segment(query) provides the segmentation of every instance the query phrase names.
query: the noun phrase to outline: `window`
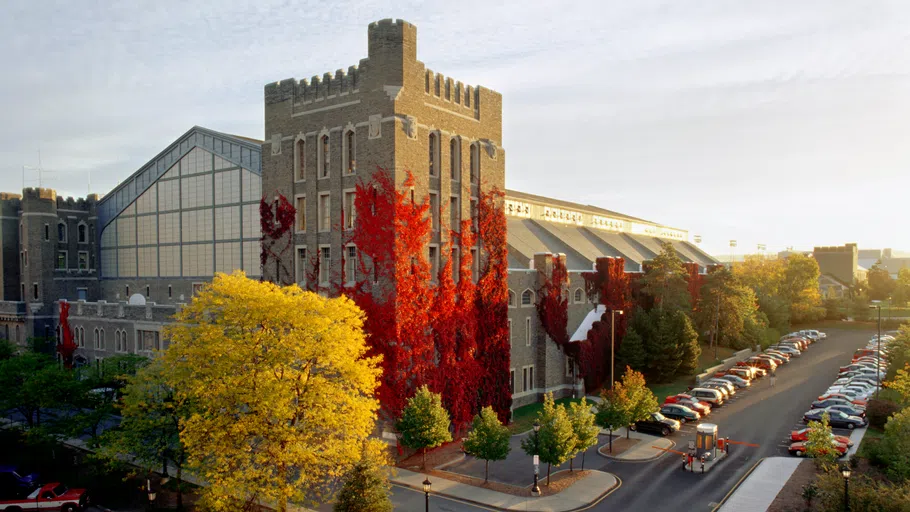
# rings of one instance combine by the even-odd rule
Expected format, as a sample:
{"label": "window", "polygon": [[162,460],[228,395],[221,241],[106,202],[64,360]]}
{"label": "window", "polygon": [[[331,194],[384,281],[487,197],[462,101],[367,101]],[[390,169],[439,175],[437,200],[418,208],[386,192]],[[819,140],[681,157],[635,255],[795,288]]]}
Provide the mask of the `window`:
{"label": "window", "polygon": [[58,242],[66,242],[66,234],[67,236],[66,230],[67,232],[66,224],[61,222],[62,223],[58,223]]}
{"label": "window", "polygon": [[345,133],[344,146],[344,151],[345,155],[344,162],[344,174],[353,174],[356,172],[355,143],[355,133],[352,129]]}
{"label": "window", "polygon": [[455,283],[459,282],[460,266],[460,261],[459,257],[460,255],[458,246],[451,249],[451,266],[452,278]]}
{"label": "window", "polygon": [[145,294],[146,298],[150,298],[150,286],[148,285],[146,285],[145,290]]}
{"label": "window", "polygon": [[438,281],[439,265],[439,251],[437,246],[430,245],[428,252],[428,256],[430,267],[431,277],[430,275],[430,280],[434,282]]}
{"label": "window", "polygon": [[470,179],[471,183],[477,183],[479,178],[480,170],[480,165],[479,161],[480,157],[479,150],[479,146],[476,142],[470,145]]}
{"label": "window", "polygon": [[430,192],[429,197],[430,206],[432,222],[432,231],[439,231],[440,227],[440,211],[439,194],[436,192]]}
{"label": "window", "polygon": [[470,206],[471,226],[472,232],[477,233],[479,228],[478,227],[478,221],[479,223],[478,214],[478,199],[473,197],[470,200]]}
{"label": "window", "polygon": [[579,303],[583,303],[584,301],[584,294],[581,288],[577,288],[574,293],[574,301],[576,304]]}
{"label": "window", "polygon": [[89,253],[86,251],[78,251],[78,270],[89,270]]}
{"label": "window", "polygon": [[438,148],[437,135],[434,133],[429,133],[429,145],[428,143],[429,150],[428,163],[429,161],[429,176],[438,176],[438,168],[437,170],[438,162],[437,158]]}
{"label": "window", "polygon": [[516,305],[515,300],[515,294],[512,290],[508,290],[508,306],[513,309]]}
{"label": "window", "polygon": [[357,252],[355,246],[347,246],[347,252],[345,262],[345,281],[348,285],[352,285],[356,283],[356,274]]}
{"label": "window", "polygon": [[528,367],[528,374],[529,386],[528,391],[533,390],[535,387],[534,374],[534,367],[533,365]]}
{"label": "window", "polygon": [[87,243],[87,226],[84,224],[79,224],[77,228],[77,233],[78,243]]}
{"label": "window", "polygon": [[327,178],[330,174],[330,148],[329,135],[325,134],[320,139],[320,151],[319,155],[320,173],[320,178]]}
{"label": "window", "polygon": [[305,247],[297,248],[296,263],[296,281],[302,288],[306,288],[307,284],[306,270],[307,268],[307,250]]}
{"label": "window", "polygon": [[527,346],[531,346],[532,336],[532,328],[531,317],[526,317],[526,336],[525,345]]}
{"label": "window", "polygon": [[515,391],[515,371],[514,369],[510,369],[510,393],[514,393]]}
{"label": "window", "polygon": [[512,344],[512,320],[508,318],[508,333],[509,345],[511,348]]}
{"label": "window", "polygon": [[344,225],[346,230],[350,230],[354,228],[354,224],[356,216],[355,203],[355,191],[344,191],[343,211],[342,213],[344,220]]}
{"label": "window", "polygon": [[169,299],[172,298],[172,286],[170,285],[168,285],[168,297]]}
{"label": "window", "polygon": [[471,254],[472,260],[471,267],[472,273],[472,280],[476,283],[479,279],[479,262],[478,253],[476,248],[471,248]]}
{"label": "window", "polygon": [[524,367],[523,369],[522,367],[522,387],[521,391],[524,392],[528,390],[529,388],[528,383],[529,385],[528,376],[528,367]]}
{"label": "window", "polygon": [[456,232],[460,232],[460,220],[461,216],[460,205],[460,198],[457,196],[451,196],[450,199],[450,222],[449,229]]}
{"label": "window", "polygon": [[87,288],[77,288],[77,300],[86,301],[87,299]]}
{"label": "window", "polygon": [[33,283],[33,298],[34,300],[38,300],[39,296],[38,291],[38,285],[37,283]]}
{"label": "window", "polygon": [[460,165],[460,142],[457,137],[453,137],[450,141],[450,176],[452,181],[459,181],[461,172]]}
{"label": "window", "polygon": [[[45,242],[50,240],[50,236],[49,225],[45,223],[44,228],[44,238]],[[20,230],[20,238],[21,236],[21,229]],[[21,224],[20,227],[21,228]]]}
{"label": "window", "polygon": [[128,299],[130,296],[130,289],[129,285],[126,285],[125,288],[125,297]]}
{"label": "window", "polygon": [[192,283],[192,295],[195,296],[200,293],[203,289],[204,285],[204,283]]}
{"label": "window", "polygon": [[98,328],[100,329],[95,329],[94,334],[95,338],[94,342],[94,346],[95,350],[106,350],[105,345],[105,333],[103,328]]}
{"label": "window", "polygon": [[321,247],[320,250],[319,273],[319,285],[328,285],[329,281],[329,273],[331,261],[331,247]]}
{"label": "window", "polygon": [[319,213],[318,211],[319,232],[325,232],[330,231],[331,227],[331,202],[329,193],[327,192],[319,195]]}
{"label": "window", "polygon": [[28,264],[28,257],[27,259],[28,252],[29,251],[25,250],[20,253],[21,266],[25,268]]}
{"label": "window", "polygon": [[115,330],[115,351],[118,352],[123,352],[123,345],[121,335],[121,331],[119,330]]}
{"label": "window", "polygon": [[22,301],[27,300],[25,288],[25,284],[23,282],[20,286],[20,296]]}
{"label": "window", "polygon": [[574,362],[573,358],[569,357],[566,357],[566,367],[565,372],[566,370],[565,376],[568,377],[574,377]]}
{"label": "window", "polygon": [[57,256],[56,260],[55,269],[60,270],[67,270],[67,251],[57,251]]}
{"label": "window", "polygon": [[521,299],[521,306],[523,307],[530,306],[534,304],[534,293],[530,289],[526,289],[526,290],[522,292]]}
{"label": "window", "polygon": [[303,181],[306,179],[305,158],[306,153],[305,150],[306,144],[303,138],[297,140],[295,147],[295,176],[297,181]]}
{"label": "window", "polygon": [[137,338],[137,351],[152,352],[150,351],[160,350],[160,342],[159,333],[156,331],[136,330]]}
{"label": "window", "polygon": [[297,196],[296,199],[296,232],[306,232],[306,196]]}

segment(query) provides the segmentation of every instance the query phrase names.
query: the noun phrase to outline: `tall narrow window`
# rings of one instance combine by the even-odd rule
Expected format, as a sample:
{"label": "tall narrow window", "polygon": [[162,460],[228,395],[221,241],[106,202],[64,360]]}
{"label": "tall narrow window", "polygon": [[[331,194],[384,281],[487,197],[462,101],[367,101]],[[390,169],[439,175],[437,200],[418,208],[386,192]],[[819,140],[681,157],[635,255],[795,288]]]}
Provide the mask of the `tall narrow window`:
{"label": "tall narrow window", "polygon": [[355,141],[355,132],[352,130],[346,132],[345,137],[345,174],[352,174],[356,172]]}
{"label": "tall narrow window", "polygon": [[58,241],[61,242],[66,242],[66,224],[62,223],[58,223]]}
{"label": "tall narrow window", "polygon": [[475,248],[471,248],[472,262],[471,266],[472,268],[472,280],[476,283],[479,279],[479,259],[478,254],[476,246]]}
{"label": "tall narrow window", "polygon": [[297,282],[300,286],[305,287],[307,286],[307,279],[306,275],[307,267],[307,248],[298,248],[297,253],[296,270]]}
{"label": "tall narrow window", "polygon": [[[45,241],[49,241],[50,239],[50,234],[49,225],[45,223],[44,228],[44,237]],[[21,224],[20,226],[20,238],[21,236]]]}
{"label": "tall narrow window", "polygon": [[146,298],[150,298],[150,286],[146,284],[145,291]]}
{"label": "tall narrow window", "polygon": [[299,139],[296,143],[295,160],[296,158],[295,169],[296,181],[302,181],[306,179],[305,157],[306,153],[305,149],[306,145],[304,139]]}
{"label": "tall narrow window", "polygon": [[301,196],[296,198],[296,231],[301,232],[306,232],[306,196]]}
{"label": "tall narrow window", "polygon": [[355,203],[355,191],[346,191],[344,193],[343,212],[345,229],[349,230],[354,228],[355,218],[356,218]]}
{"label": "tall narrow window", "polygon": [[472,231],[476,233],[478,230],[478,225],[479,221],[478,216],[478,202],[477,198],[470,198],[470,210]]}
{"label": "tall narrow window", "polygon": [[438,171],[437,167],[438,163],[436,158],[438,149],[437,136],[435,133],[429,133],[429,156],[428,160],[429,164],[429,176],[438,176]]}
{"label": "tall narrow window", "polygon": [[321,166],[321,178],[327,178],[330,173],[330,148],[329,135],[322,135],[320,142]]}
{"label": "tall narrow window", "polygon": [[331,262],[331,247],[322,247],[321,250],[319,266],[319,277],[320,285],[327,285],[329,282],[329,273]]}
{"label": "tall narrow window", "polygon": [[356,283],[357,251],[355,246],[348,246],[345,262],[345,280],[348,285],[352,285]]}
{"label": "tall narrow window", "polygon": [[126,285],[125,288],[125,295],[127,299],[130,297],[130,289],[129,285]]}
{"label": "tall narrow window", "polygon": [[531,346],[532,334],[531,328],[532,330],[531,318],[527,316],[526,321],[526,346]]}
{"label": "tall narrow window", "polygon": [[479,147],[477,142],[471,144],[470,149],[470,179],[471,183],[477,183],[479,178],[480,167],[479,162]]}
{"label": "tall narrow window", "polygon": [[34,300],[38,300],[39,297],[38,292],[38,285],[37,283],[33,283],[33,298]]}
{"label": "tall narrow window", "polygon": [[510,393],[515,393],[515,371],[514,369],[510,369]]}
{"label": "tall narrow window", "polygon": [[430,200],[430,206],[432,222],[432,231],[439,231],[440,227],[440,211],[439,194],[435,192],[430,192],[429,196]]}
{"label": "tall narrow window", "polygon": [[172,298],[172,286],[170,285],[168,285],[168,297],[169,299]]}
{"label": "tall narrow window", "polygon": [[67,270],[67,251],[57,251],[56,270]]}
{"label": "tall narrow window", "polygon": [[452,181],[459,181],[461,172],[460,165],[460,144],[458,138],[453,137],[450,142],[450,175]]}
{"label": "tall narrow window", "polygon": [[430,246],[428,252],[428,256],[430,267],[431,275],[430,280],[434,282],[438,281],[439,266],[438,247],[434,246]]}
{"label": "tall narrow window", "polygon": [[324,193],[319,195],[319,210],[318,214],[319,230],[323,232],[331,230],[331,205],[329,193]]}
{"label": "tall narrow window", "polygon": [[77,226],[78,243],[87,243],[87,227],[84,223]]}
{"label": "tall narrow window", "polygon": [[454,247],[451,251],[451,266],[452,278],[455,283],[459,282],[460,264],[459,255],[459,251],[458,247]]}
{"label": "tall narrow window", "polygon": [[450,224],[449,229],[456,232],[460,232],[460,220],[461,216],[460,205],[460,201],[458,196],[451,196],[450,199],[450,206],[449,210],[450,214]]}

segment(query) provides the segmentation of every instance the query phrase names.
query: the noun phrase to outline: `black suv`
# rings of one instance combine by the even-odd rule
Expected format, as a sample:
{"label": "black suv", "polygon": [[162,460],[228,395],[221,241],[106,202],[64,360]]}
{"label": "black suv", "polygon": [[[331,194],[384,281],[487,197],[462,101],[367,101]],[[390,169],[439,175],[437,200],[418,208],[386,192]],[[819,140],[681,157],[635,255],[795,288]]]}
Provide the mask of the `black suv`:
{"label": "black suv", "polygon": [[659,412],[653,412],[650,419],[636,422],[629,427],[631,430],[646,433],[650,432],[659,435],[666,436],[680,429],[680,425],[679,421],[665,417]]}

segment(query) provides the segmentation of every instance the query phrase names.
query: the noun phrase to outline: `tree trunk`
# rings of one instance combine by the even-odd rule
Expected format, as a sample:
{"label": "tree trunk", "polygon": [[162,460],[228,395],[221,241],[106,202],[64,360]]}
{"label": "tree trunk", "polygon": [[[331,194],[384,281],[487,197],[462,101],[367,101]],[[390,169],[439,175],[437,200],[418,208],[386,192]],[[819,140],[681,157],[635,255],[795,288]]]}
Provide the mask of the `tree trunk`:
{"label": "tree trunk", "polygon": [[629,427],[631,426],[627,426],[627,439],[630,439],[630,429]]}
{"label": "tree trunk", "polygon": [[177,510],[183,510],[182,482],[182,465],[178,464],[176,468],[177,490]]}
{"label": "tree trunk", "polygon": [[426,471],[426,447],[425,447],[421,450],[423,451],[422,456],[422,466],[425,471]]}
{"label": "tree trunk", "polygon": [[612,429],[609,429],[609,450],[612,455]]}
{"label": "tree trunk", "polygon": [[584,471],[584,465],[585,461],[586,449],[583,453],[582,451],[582,460],[581,471]]}
{"label": "tree trunk", "polygon": [[488,481],[488,476],[489,460],[486,460],[485,463],[485,479],[484,483],[487,483]]}
{"label": "tree trunk", "polygon": [[570,458],[570,472],[574,472],[574,456],[571,460]]}
{"label": "tree trunk", "polygon": [[547,484],[545,485],[549,486],[550,482],[550,471],[551,467],[550,463],[548,463],[547,468]]}

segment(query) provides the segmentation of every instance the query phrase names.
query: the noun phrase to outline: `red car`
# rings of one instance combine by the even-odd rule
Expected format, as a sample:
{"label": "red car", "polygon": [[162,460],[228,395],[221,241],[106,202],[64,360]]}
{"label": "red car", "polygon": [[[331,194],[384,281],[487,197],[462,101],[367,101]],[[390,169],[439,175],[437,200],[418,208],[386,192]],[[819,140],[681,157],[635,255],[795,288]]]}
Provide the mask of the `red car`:
{"label": "red car", "polygon": [[746,360],[745,363],[750,366],[754,366],[762,369],[767,371],[771,371],[772,369],[776,369],[777,365],[770,357],[765,358],[758,356],[753,356]]}
{"label": "red car", "polygon": [[763,377],[767,375],[769,370],[765,368],[760,367],[757,363],[754,363],[746,361],[742,361],[735,363],[735,366],[744,367],[750,367],[755,369],[756,375],[758,377]]}
{"label": "red car", "polygon": [[[790,436],[791,442],[805,442],[808,440],[808,436],[811,429],[807,428],[803,428],[803,429],[792,431]],[[831,437],[833,441],[847,446],[848,447],[852,447],[854,443],[846,436],[836,435],[832,434]]]}
{"label": "red car", "polygon": [[831,398],[839,398],[850,401],[852,403],[859,406],[865,407],[868,401],[857,399],[852,399],[848,396],[840,393],[830,393],[818,397],[818,401],[825,400]]}
{"label": "red car", "polygon": [[690,395],[683,393],[671,396],[668,396],[663,405],[672,404],[677,404],[686,406],[698,413],[703,417],[711,412],[710,404],[698,400]]}
{"label": "red car", "polygon": [[37,489],[25,498],[19,499],[0,499],[0,509],[6,511],[51,510],[65,512],[75,512],[82,511],[89,502],[87,494],[85,489],[70,489],[59,483],[50,483]]}
{"label": "red car", "polygon": [[[799,457],[806,455],[806,447],[805,442],[796,442],[791,444],[788,450],[790,454]],[[832,448],[837,451],[838,457],[845,456],[849,448],[843,444],[832,440]]]}

